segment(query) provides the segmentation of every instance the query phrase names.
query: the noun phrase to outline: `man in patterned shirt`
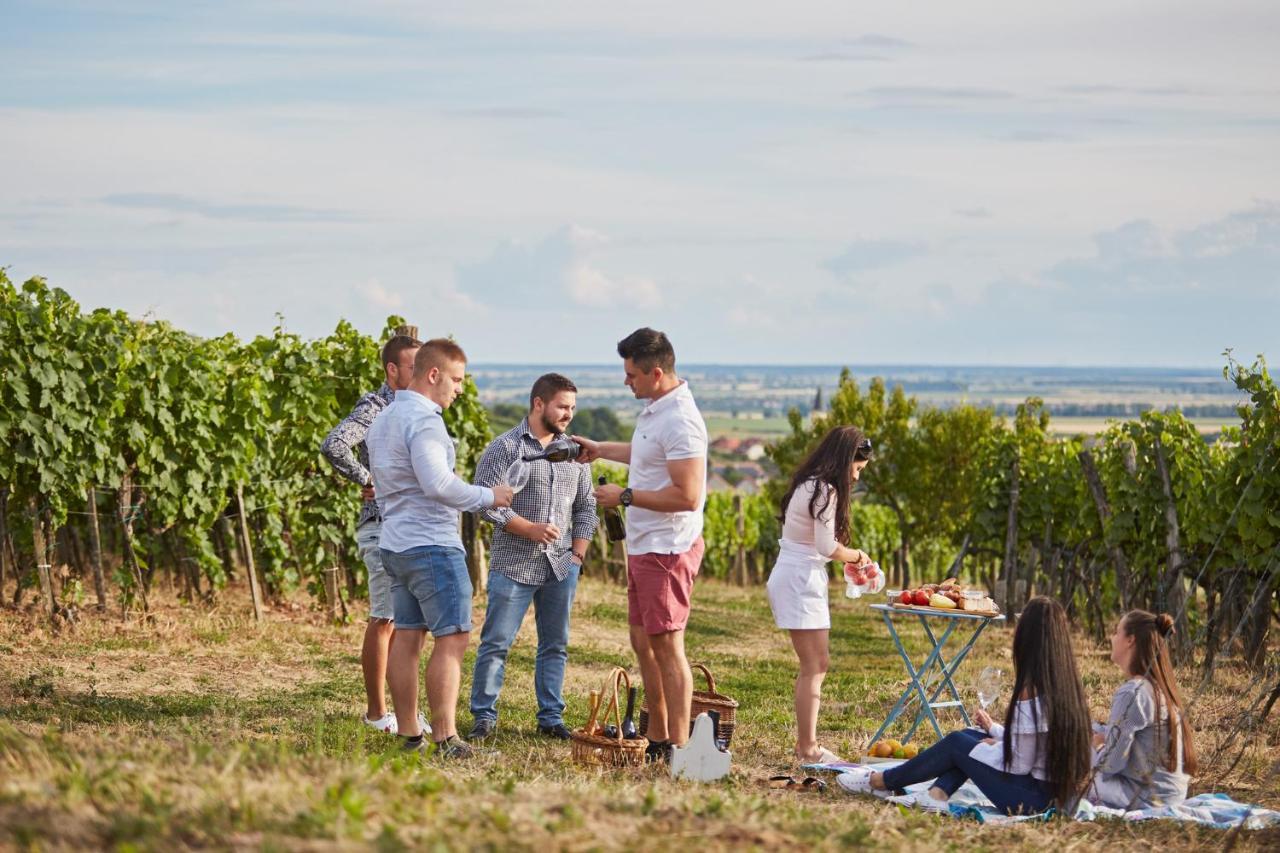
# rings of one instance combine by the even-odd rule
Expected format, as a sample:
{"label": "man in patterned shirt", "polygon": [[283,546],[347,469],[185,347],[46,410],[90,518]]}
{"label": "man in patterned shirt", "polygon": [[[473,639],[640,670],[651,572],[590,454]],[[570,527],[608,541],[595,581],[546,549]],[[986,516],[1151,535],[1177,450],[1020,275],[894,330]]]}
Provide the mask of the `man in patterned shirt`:
{"label": "man in patterned shirt", "polygon": [[381,518],[374,494],[365,437],[374,419],[393,399],[396,391],[407,388],[412,378],[414,358],[422,342],[405,335],[396,335],[387,342],[382,351],[385,381],[379,389],[362,396],[349,415],[328,434],[321,446],[321,452],[339,474],[361,487],[363,502],[357,524],[357,552],[367,567],[370,608],[370,616],[363,642],[361,660],[368,707],[362,721],[378,730],[395,734],[397,729],[395,715],[388,712],[385,694],[387,660],[394,633],[393,613],[389,579],[383,567],[378,544],[381,527]]}
{"label": "man in patterned shirt", "polygon": [[[534,607],[538,642],[535,667],[538,731],[551,738],[569,739],[563,720],[563,689],[571,611],[580,569],[597,523],[590,468],[570,461],[557,463],[541,460],[530,462],[529,482],[514,496],[511,507],[485,510],[484,515],[493,524],[487,608],[474,670],[471,703],[474,724],[468,738],[474,740],[490,736],[496,727],[498,698],[503,682],[506,657],[531,602]],[[485,450],[476,470],[476,485],[492,486],[506,481],[508,469],[518,459],[539,453],[554,439],[563,438],[576,410],[576,386],[563,375],[549,373],[537,379],[531,391],[529,415],[517,426],[496,438]]]}

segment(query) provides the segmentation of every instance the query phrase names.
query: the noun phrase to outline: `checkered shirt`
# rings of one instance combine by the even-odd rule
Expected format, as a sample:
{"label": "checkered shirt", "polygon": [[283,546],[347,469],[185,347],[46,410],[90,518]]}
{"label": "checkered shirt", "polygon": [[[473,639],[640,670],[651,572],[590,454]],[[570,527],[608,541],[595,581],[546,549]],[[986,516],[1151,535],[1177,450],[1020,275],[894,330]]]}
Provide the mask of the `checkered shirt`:
{"label": "checkered shirt", "polygon": [[[320,448],[323,455],[340,475],[362,487],[372,482],[369,466],[369,457],[365,439],[368,431],[375,418],[393,401],[395,393],[385,381],[376,392],[367,393],[360,398],[349,415],[326,436]],[[376,500],[363,500],[357,524],[358,528],[371,521],[378,522],[382,521]]]}
{"label": "checkered shirt", "polygon": [[[528,484],[515,495],[510,508],[493,508],[482,511],[482,516],[494,524],[489,567],[515,582],[530,585],[542,585],[553,577],[560,582],[573,568],[572,539],[591,539],[598,523],[590,467],[573,461],[556,463],[540,460],[529,463],[531,470]],[[505,482],[507,470],[517,458],[543,452],[543,445],[530,433],[527,417],[518,425],[494,439],[486,448],[477,466],[474,484],[492,487]],[[547,553],[539,550],[537,543],[506,531],[506,524],[515,514],[533,523],[554,522],[563,532]]]}

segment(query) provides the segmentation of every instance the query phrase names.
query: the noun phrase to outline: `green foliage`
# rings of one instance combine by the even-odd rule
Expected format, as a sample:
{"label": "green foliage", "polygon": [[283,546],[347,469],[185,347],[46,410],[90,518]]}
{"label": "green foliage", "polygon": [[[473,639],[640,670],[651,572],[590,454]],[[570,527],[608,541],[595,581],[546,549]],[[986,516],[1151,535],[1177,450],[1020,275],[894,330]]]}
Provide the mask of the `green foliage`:
{"label": "green foliage", "polygon": [[[0,269],[0,372],[6,392],[0,402],[0,484],[9,489],[11,527],[23,548],[29,548],[30,501],[56,526],[68,522],[68,507],[83,508],[86,487],[111,490],[130,485],[140,564],[149,553],[174,553],[196,565],[213,587],[225,582],[224,568],[209,535],[220,515],[233,513],[237,486],[242,487],[258,566],[270,591],[283,591],[305,583],[319,591],[321,572],[339,560],[361,571],[353,546],[359,491],[333,472],[317,451],[323,438],[363,394],[382,383],[378,342],[342,320],[328,337],[308,341],[279,327],[244,344],[231,335],[201,340],[162,322],[134,320],[122,312],[96,311],[86,315],[67,294],[35,278],[16,289]],[[463,392],[446,413],[446,422],[457,441],[459,472],[468,477],[492,433],[470,378]],[[127,594],[134,580],[125,569],[116,575]],[[393,316],[384,335],[402,321]]]}

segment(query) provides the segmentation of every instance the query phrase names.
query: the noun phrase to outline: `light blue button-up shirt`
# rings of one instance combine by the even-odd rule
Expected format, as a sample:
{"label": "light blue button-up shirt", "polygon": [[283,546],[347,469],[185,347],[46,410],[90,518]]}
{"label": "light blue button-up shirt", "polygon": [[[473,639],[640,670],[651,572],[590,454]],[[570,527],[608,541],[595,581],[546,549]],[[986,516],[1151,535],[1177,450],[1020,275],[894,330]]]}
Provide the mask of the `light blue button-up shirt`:
{"label": "light blue button-up shirt", "polygon": [[411,389],[396,392],[394,401],[379,414],[368,431],[366,442],[377,499],[383,519],[379,547],[394,552],[403,552],[414,547],[430,545],[463,548],[459,527],[460,511],[472,512],[491,506],[494,501],[493,489],[468,484],[455,474],[456,450],[441,416],[441,406]]}

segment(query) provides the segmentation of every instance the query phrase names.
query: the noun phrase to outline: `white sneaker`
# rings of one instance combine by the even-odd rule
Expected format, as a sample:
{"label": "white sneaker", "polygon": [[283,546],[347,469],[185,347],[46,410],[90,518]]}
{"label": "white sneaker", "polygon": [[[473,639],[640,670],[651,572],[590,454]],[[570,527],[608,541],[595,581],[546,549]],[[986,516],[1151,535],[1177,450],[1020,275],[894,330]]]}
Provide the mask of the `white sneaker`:
{"label": "white sneaker", "polygon": [[362,722],[374,729],[380,732],[391,734],[397,734],[397,719],[393,713],[388,712],[380,718],[376,720],[371,720],[366,715],[362,715]]}
{"label": "white sneaker", "polygon": [[432,733],[432,729],[423,712],[419,711],[418,716],[418,721],[421,733],[425,735],[429,735]]}
{"label": "white sneaker", "polygon": [[874,772],[870,767],[859,766],[840,774],[837,778],[837,782],[843,789],[852,793],[862,793],[869,794],[874,793],[871,783],[871,778]]}
{"label": "white sneaker", "polygon": [[843,788],[851,793],[866,793],[882,799],[887,799],[893,796],[893,792],[885,789],[876,789],[871,786],[871,776],[877,771],[871,767],[860,766],[844,772],[837,777],[837,783]]}
{"label": "white sneaker", "polygon": [[927,789],[920,791],[910,791],[905,795],[891,798],[893,802],[919,809],[936,813],[949,813],[950,809],[949,800],[938,800],[931,795]]}

